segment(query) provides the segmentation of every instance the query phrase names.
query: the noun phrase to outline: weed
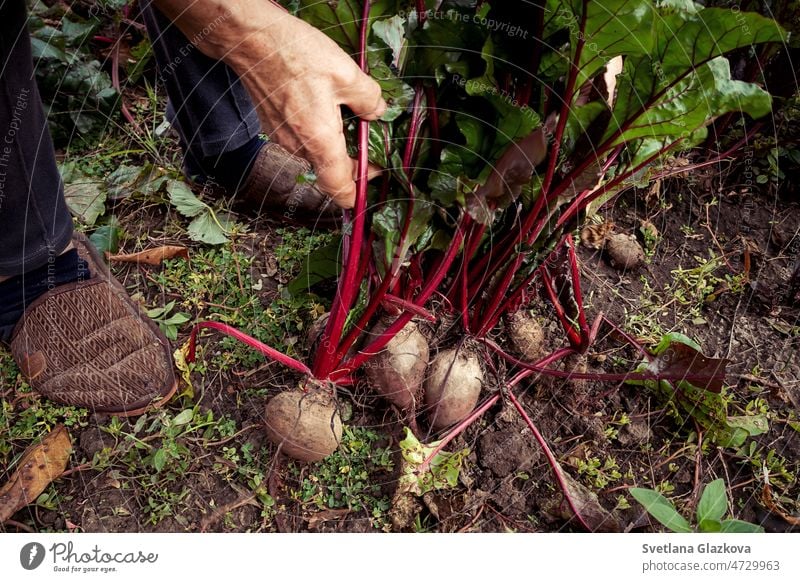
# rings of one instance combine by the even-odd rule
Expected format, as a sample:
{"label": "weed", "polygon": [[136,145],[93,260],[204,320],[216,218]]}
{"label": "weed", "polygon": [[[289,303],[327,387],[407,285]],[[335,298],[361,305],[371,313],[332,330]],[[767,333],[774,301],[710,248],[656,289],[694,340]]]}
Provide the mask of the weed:
{"label": "weed", "polygon": [[596,489],[602,489],[612,482],[619,480],[622,476],[619,470],[619,466],[616,460],[612,457],[606,457],[605,460],[587,454],[586,460],[578,459],[574,460],[579,474],[583,476],[588,485]]}
{"label": "weed", "polygon": [[390,499],[382,490],[380,483],[389,476],[394,466],[389,449],[379,446],[384,436],[368,428],[354,427],[345,427],[340,447],[336,452],[311,467],[311,471],[306,475],[297,464],[290,465],[290,473],[299,479],[299,487],[293,491],[293,495],[298,501],[320,508],[346,508],[356,510],[364,510],[376,528],[389,528],[388,511],[390,507]]}
{"label": "weed", "polygon": [[[218,321],[243,329],[261,341],[280,347],[289,354],[295,354],[302,330],[320,313],[320,303],[306,297],[291,297],[280,288],[272,295],[263,289],[263,275],[256,266],[254,257],[233,247],[201,249],[192,255],[191,265],[183,260],[165,260],[165,268],[152,277],[162,295],[178,295],[182,298],[167,304],[192,314],[192,318]],[[227,370],[235,366],[254,367],[264,360],[262,356],[247,349],[233,339],[223,337],[211,353],[210,362],[218,370]],[[292,273],[291,267],[297,268],[304,251],[292,246],[291,251],[284,247],[284,264],[278,264],[282,272]],[[209,362],[201,359],[196,369],[202,372]],[[291,269],[284,271],[285,264]]]}
{"label": "weed", "polygon": [[156,307],[147,311],[147,315],[156,322],[161,330],[167,338],[173,341],[177,339],[178,327],[192,319],[189,315],[183,312],[171,313],[175,307],[175,299],[162,307]]}
{"label": "weed", "polygon": [[[8,352],[0,351],[0,393],[5,394],[0,404],[0,466],[10,467],[18,454],[33,442],[46,434],[57,424],[64,424],[69,430],[84,427],[88,424],[88,411],[71,406],[61,405],[36,397],[22,377]],[[26,399],[30,399],[27,406],[18,405]],[[8,397],[16,393],[16,398]]]}
{"label": "weed", "polygon": [[653,490],[641,488],[631,488],[630,493],[654,518],[671,531],[681,533],[689,533],[694,531],[706,533],[718,532],[723,533],[763,533],[763,527],[733,518],[723,519],[728,513],[729,504],[725,484],[722,479],[718,479],[705,486],[696,510],[696,521],[694,527],[690,525],[689,521],[680,514],[671,501],[658,492]]}
{"label": "weed", "polygon": [[617,414],[615,411],[613,418],[605,428],[604,433],[605,437],[610,440],[616,440],[619,435],[619,431],[622,427],[630,424],[630,418],[624,411],[617,420]]}
{"label": "weed", "polygon": [[114,442],[95,453],[91,462],[94,469],[99,471],[108,470],[119,482],[120,488],[143,492],[146,496],[140,508],[152,525],[169,516],[177,518],[190,497],[190,490],[183,483],[199,462],[198,447],[205,451],[215,439],[229,438],[236,431],[230,418],[216,419],[212,411],[204,412],[195,407],[185,409],[176,413],[169,410],[159,410],[140,416],[134,423],[114,417],[107,425],[100,428],[111,437]]}
{"label": "weed", "polygon": [[755,476],[762,480],[766,476],[775,487],[786,488],[798,482],[797,466],[793,472],[789,467],[790,462],[772,448],[760,445],[756,441],[751,441],[742,446],[739,453],[744,459],[745,463],[749,464]]}

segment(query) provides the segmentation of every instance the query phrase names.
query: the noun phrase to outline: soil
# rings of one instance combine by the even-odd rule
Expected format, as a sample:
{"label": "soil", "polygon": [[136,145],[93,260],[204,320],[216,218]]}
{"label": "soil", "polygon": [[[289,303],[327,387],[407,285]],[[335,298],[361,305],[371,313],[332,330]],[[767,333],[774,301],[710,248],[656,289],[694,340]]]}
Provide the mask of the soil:
{"label": "soil", "polygon": [[[629,191],[602,212],[619,233],[634,234],[647,249],[639,228],[647,220],[659,233],[646,264],[630,272],[612,267],[602,250],[579,246],[583,292],[590,321],[601,313],[647,345],[655,345],[663,332],[679,331],[697,340],[706,356],[729,359],[727,385],[737,403],[761,398],[769,408],[770,431],[753,439],[757,447],[768,446],[784,458],[788,476],[776,493],[789,513],[800,513],[800,438],[796,423],[800,394],[798,306],[789,282],[800,252],[800,210],[798,200],[718,187],[713,178],[702,175],[662,184],[662,200],[648,200],[645,191]],[[655,526],[626,492],[627,487],[660,485],[687,510],[696,504],[702,484],[724,477],[738,518],[760,523],[769,531],[789,531],[792,526],[761,502],[763,476],[739,450],[708,445],[697,448],[698,431],[692,421],[677,422],[664,402],[644,388],[628,384],[541,378],[521,388],[517,395],[573,485],[574,497],[600,531],[648,531]],[[269,452],[269,491],[276,502],[277,512],[266,518],[250,492],[222,478],[213,468],[221,453],[187,442],[195,458],[182,482],[171,484],[186,509],[152,523],[144,486],[113,469],[95,471],[85,466],[103,447],[115,447],[116,440],[98,427],[109,424],[109,418],[92,417],[86,426],[70,429],[75,447],[70,473],[57,483],[62,505],[56,511],[24,509],[15,518],[43,530],[77,529],[94,532],[175,531],[279,531],[354,532],[379,531],[364,508],[322,509],[302,503],[294,494],[302,479],[264,438],[263,411],[265,400],[293,380],[276,365],[265,364],[254,370],[206,374],[195,397],[202,409],[231,416],[241,431],[232,442]],[[435,531],[580,531],[542,451],[525,423],[509,402],[501,401],[448,446],[448,450],[470,449],[455,489],[429,493],[414,502],[418,518],[408,529]],[[385,434],[398,468],[401,425],[398,414],[359,385],[342,397],[353,406],[351,426],[367,426]],[[589,372],[626,372],[641,358],[609,325],[604,325],[584,361],[570,361],[568,369],[585,366]],[[272,223],[252,220],[246,243],[256,258],[255,270],[272,274],[258,292],[266,305],[274,298],[283,280],[272,253],[277,238]],[[717,264],[709,273],[710,288],[688,307],[675,299],[679,291],[690,297],[696,290],[681,287],[681,273],[697,268],[712,252]],[[123,220],[129,232],[150,233],[152,245],[173,242],[163,231],[163,217],[136,211]],[[531,304],[542,322],[549,349],[560,348],[563,335],[544,301]],[[117,273],[129,287],[139,287],[147,268],[117,265]],[[381,493],[391,498],[399,476],[397,472],[380,483]],[[241,397],[244,387],[259,387],[260,396]]]}

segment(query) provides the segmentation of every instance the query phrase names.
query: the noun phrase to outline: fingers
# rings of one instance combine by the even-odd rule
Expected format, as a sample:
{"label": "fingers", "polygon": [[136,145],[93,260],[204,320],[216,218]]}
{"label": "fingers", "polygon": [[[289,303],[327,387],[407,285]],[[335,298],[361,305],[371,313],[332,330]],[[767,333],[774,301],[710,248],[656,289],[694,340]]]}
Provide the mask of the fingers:
{"label": "fingers", "polygon": [[339,96],[343,104],[348,106],[357,116],[363,119],[373,121],[378,119],[385,113],[387,105],[382,96],[382,91],[380,85],[373,79],[358,69],[355,82],[349,84],[339,91]]}
{"label": "fingers", "polygon": [[[383,168],[372,163],[368,163],[368,173],[367,177],[368,181],[370,181],[380,176],[384,172]],[[358,177],[358,161],[351,158],[353,168],[352,175],[355,181]]]}
{"label": "fingers", "polygon": [[307,156],[313,167],[317,177],[316,184],[320,189],[331,197],[334,203],[343,208],[351,208],[355,205],[356,187],[353,177],[352,162],[347,153],[345,138],[342,129],[340,120],[338,126],[330,126],[325,130],[320,131],[304,144]]}

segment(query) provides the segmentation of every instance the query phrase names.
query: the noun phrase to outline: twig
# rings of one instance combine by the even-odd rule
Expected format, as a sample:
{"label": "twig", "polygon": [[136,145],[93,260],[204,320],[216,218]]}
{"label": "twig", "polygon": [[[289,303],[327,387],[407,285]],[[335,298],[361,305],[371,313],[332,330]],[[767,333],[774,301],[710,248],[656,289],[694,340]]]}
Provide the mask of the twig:
{"label": "twig", "polygon": [[731,374],[731,377],[759,384],[765,387],[774,389],[779,390],[785,390],[785,388],[782,384],[774,382],[749,374]]}
{"label": "twig", "polygon": [[475,525],[482,514],[485,508],[485,503],[480,506],[480,507],[476,514],[469,523],[464,526],[457,531],[457,533],[463,533],[467,531]]}
{"label": "twig", "polygon": [[[230,441],[236,438],[245,432],[249,431],[255,428],[259,428],[261,426],[256,424],[252,424],[244,427],[240,430],[234,434],[226,438],[216,441],[206,442],[202,445],[205,447],[213,447],[225,444]],[[203,442],[203,439],[191,438],[187,440],[194,442]]]}
{"label": "twig", "polygon": [[219,507],[219,508],[201,522],[200,532],[203,533],[212,525],[222,518],[228,513],[238,508],[255,501],[256,493],[249,493],[232,502]]}
{"label": "twig", "polygon": [[[685,445],[668,457],[662,461],[652,466],[652,469],[657,469],[671,462],[678,457],[684,453],[689,447],[689,445]],[[641,416],[648,416],[654,413],[650,413]]]}
{"label": "twig", "polygon": [[696,447],[695,456],[694,481],[694,485],[690,503],[689,506],[693,512],[699,500],[700,492],[702,484],[702,455],[703,433],[695,419],[695,425],[698,437],[698,442]]}
{"label": "twig", "polygon": [[70,469],[66,470],[59,475],[58,478],[63,478],[73,474],[79,472],[92,469],[93,467],[92,463],[83,463],[85,464],[78,465]]}
{"label": "twig", "polygon": [[1,525],[7,526],[11,526],[23,531],[27,533],[35,533],[35,531],[30,527],[22,523],[12,519],[8,519]]}
{"label": "twig", "polygon": [[721,257],[725,262],[728,268],[732,271],[734,270],[732,266],[728,260],[725,252],[715,234],[710,224],[710,220],[709,209],[711,205],[710,203],[704,204],[706,221],[703,225],[709,233],[720,254]]}

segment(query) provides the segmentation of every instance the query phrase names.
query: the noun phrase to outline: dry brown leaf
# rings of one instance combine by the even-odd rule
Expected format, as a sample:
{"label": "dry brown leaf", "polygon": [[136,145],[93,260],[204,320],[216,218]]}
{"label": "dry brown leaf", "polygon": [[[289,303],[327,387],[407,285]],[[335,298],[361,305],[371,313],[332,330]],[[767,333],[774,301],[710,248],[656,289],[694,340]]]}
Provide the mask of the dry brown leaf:
{"label": "dry brown leaf", "polygon": [[[574,479],[559,467],[559,471],[563,479],[572,502],[580,514],[583,521],[592,532],[617,532],[622,531],[622,526],[618,515],[605,509],[599,502],[596,494]],[[563,517],[567,519],[575,515],[568,504],[564,503],[562,507]]]}
{"label": "dry brown leaf", "polygon": [[313,514],[307,518],[309,529],[316,529],[322,524],[331,521],[336,521],[342,519],[348,515],[351,511],[350,509],[329,509],[327,510],[322,510]]}
{"label": "dry brown leaf", "polygon": [[586,247],[594,249],[599,249],[603,247],[607,239],[614,229],[615,225],[612,221],[604,220],[601,222],[588,224],[581,230],[580,237],[582,244]]}
{"label": "dry brown leaf", "polygon": [[178,257],[188,260],[189,256],[187,247],[167,245],[145,250],[140,252],[128,254],[123,254],[107,255],[108,260],[112,262],[131,263],[145,264],[155,266],[160,265],[164,260]]}
{"label": "dry brown leaf", "polygon": [[762,490],[762,501],[767,509],[772,513],[778,516],[787,523],[794,526],[800,525],[800,517],[796,517],[788,514],[778,506],[774,499],[771,486],[767,483],[765,483]]}
{"label": "dry brown leaf", "polygon": [[58,425],[39,442],[29,447],[25,452],[15,472],[0,490],[0,523],[6,522],[18,511],[36,500],[48,485],[65,471],[72,447],[67,428],[62,425]]}

